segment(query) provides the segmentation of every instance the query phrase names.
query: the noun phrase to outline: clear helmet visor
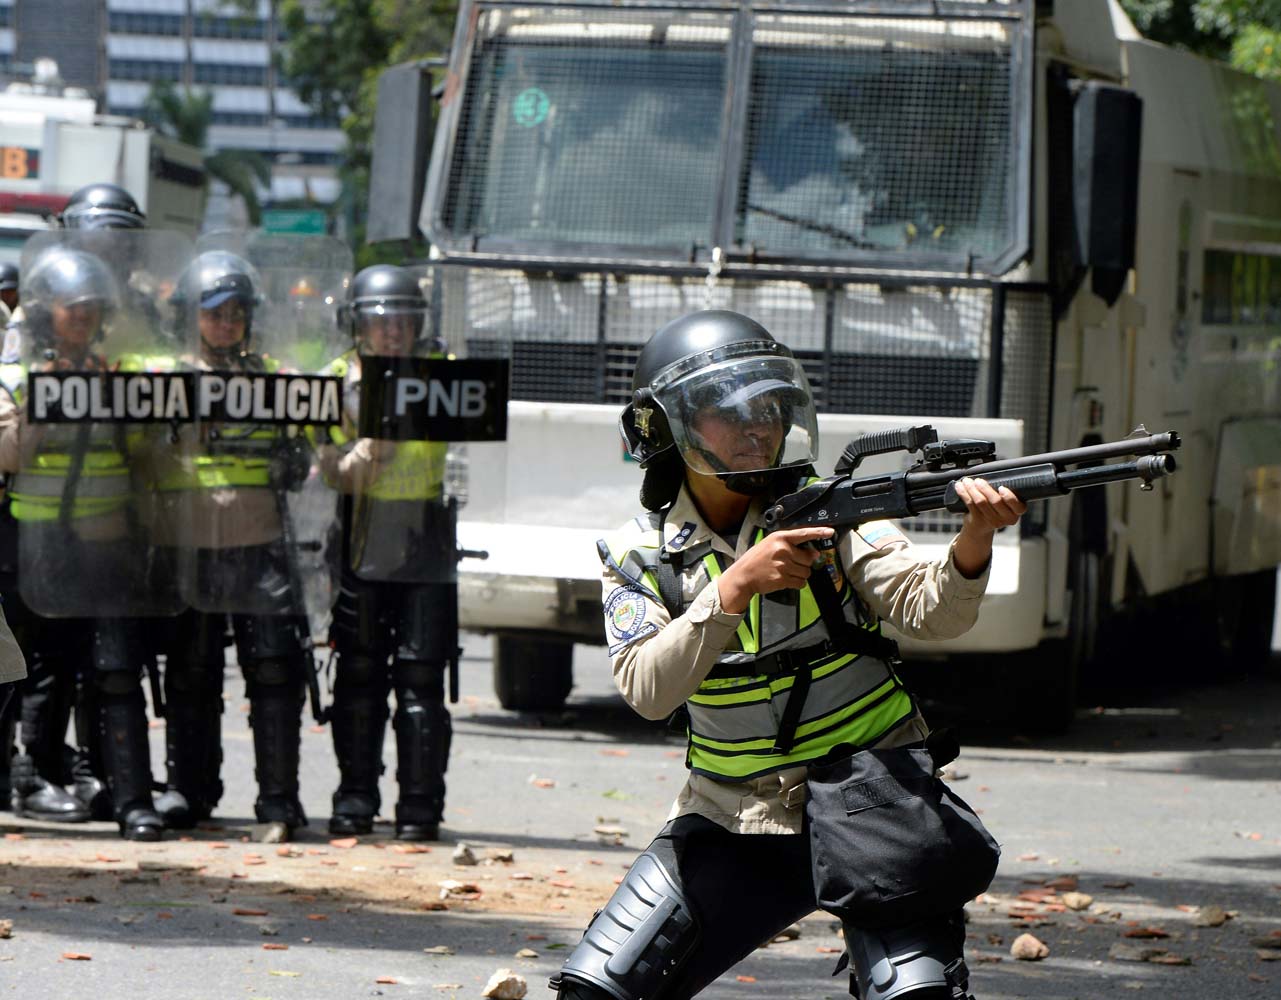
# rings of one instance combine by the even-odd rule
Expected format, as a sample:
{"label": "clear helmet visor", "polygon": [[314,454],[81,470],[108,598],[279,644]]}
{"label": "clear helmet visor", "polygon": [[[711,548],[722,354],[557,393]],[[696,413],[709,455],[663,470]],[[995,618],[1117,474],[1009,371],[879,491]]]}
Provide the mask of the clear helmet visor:
{"label": "clear helmet visor", "polygon": [[701,474],[751,473],[786,467],[814,464],[818,447],[817,419],[808,382],[799,361],[786,355],[754,356],[723,359],[655,387],[655,396],[667,416],[675,442],[689,468]]}
{"label": "clear helmet visor", "polygon": [[352,307],[357,337],[363,353],[378,355],[397,355],[411,352],[425,334],[427,326],[427,305],[421,301],[389,298],[385,299],[357,300]]}

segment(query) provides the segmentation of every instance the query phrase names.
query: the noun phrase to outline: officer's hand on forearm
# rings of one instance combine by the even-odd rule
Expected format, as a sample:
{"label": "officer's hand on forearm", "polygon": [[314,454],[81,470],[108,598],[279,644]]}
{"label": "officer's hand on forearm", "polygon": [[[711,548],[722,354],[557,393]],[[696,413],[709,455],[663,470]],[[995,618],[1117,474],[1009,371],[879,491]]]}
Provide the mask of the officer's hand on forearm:
{"label": "officer's hand on forearm", "polygon": [[744,613],[753,595],[769,593],[784,589],[799,589],[806,584],[818,555],[814,549],[803,547],[805,543],[833,537],[834,530],[825,526],[784,530],[773,533],[751,548],[719,577],[717,583],[722,609],[731,615]]}
{"label": "officer's hand on forearm", "polygon": [[1015,525],[1028,506],[1006,487],[994,488],[983,479],[965,477],[955,483],[957,495],[965,502],[967,509],[962,529],[953,548],[953,561],[964,577],[975,578],[983,572],[991,558],[993,536],[998,529]]}

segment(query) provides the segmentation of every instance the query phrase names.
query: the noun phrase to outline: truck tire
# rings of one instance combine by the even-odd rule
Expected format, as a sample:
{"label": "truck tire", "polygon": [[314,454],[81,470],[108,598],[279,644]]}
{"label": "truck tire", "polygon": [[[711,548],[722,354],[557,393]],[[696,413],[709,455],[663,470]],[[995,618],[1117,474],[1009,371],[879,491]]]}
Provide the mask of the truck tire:
{"label": "truck tire", "polygon": [[493,638],[493,673],[495,694],[501,707],[513,711],[555,711],[562,707],[572,687],[572,665],[573,643],[568,639],[535,637],[521,634],[499,633]]}
{"label": "truck tire", "polygon": [[1273,568],[1249,574],[1221,579],[1215,582],[1214,596],[1217,651],[1222,667],[1233,673],[1245,674],[1258,672],[1269,666],[1272,656],[1271,644],[1277,591],[1277,573]]}

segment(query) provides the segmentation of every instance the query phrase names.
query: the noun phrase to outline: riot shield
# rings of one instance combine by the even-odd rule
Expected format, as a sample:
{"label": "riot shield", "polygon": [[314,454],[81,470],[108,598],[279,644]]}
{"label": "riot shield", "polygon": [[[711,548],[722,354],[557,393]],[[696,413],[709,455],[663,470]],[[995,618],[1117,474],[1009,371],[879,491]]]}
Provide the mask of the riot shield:
{"label": "riot shield", "polygon": [[507,358],[482,360],[465,357],[466,343],[449,343],[441,334],[425,274],[416,270],[370,268],[356,277],[342,316],[352,338],[359,399],[349,412],[341,481],[347,495],[345,566],[362,581],[425,584],[456,582],[459,557],[455,534],[459,508],[467,499],[465,441],[505,438],[508,367]]}
{"label": "riot shield", "polygon": [[338,528],[338,495],[323,479],[315,459],[315,438],[340,419],[342,380],[323,373],[328,362],[342,351],[344,340],[336,329],[335,310],[351,274],[351,251],[330,237],[301,237],[254,233],[214,233],[199,239],[194,260],[175,290],[176,305],[188,315],[189,340],[180,365],[198,381],[196,414],[178,449],[189,479],[182,503],[181,588],[184,600],[199,611],[254,615],[307,615],[314,635],[322,633],[335,590],[325,547]]}
{"label": "riot shield", "polygon": [[24,318],[12,345],[23,360],[3,365],[4,394],[0,394],[0,452],[9,481],[12,514],[18,522],[20,593],[33,612],[46,617],[125,617],[174,615],[182,610],[172,539],[177,535],[155,493],[157,452],[168,448],[174,424],[190,418],[190,384],[171,369],[176,345],[187,340],[182,318],[167,309],[166,296],[190,260],[194,249],[184,236],[170,231],[51,231],[33,236],[24,246],[21,273]]}

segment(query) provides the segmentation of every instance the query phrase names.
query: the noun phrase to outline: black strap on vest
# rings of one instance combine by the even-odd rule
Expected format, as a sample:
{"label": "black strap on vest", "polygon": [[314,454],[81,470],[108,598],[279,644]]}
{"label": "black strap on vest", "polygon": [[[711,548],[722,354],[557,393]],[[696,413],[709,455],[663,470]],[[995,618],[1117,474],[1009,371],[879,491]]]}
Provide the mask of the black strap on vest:
{"label": "black strap on vest", "polygon": [[684,553],[678,550],[674,555],[666,550],[665,541],[665,529],[666,519],[671,507],[667,506],[660,512],[658,527],[658,557],[656,573],[661,599],[673,620],[684,613],[684,604],[682,579],[684,567]]}
{"label": "black strap on vest", "polygon": [[773,752],[781,754],[789,753],[794,745],[796,732],[812,680],[810,664],[826,652],[857,653],[889,661],[897,660],[898,647],[894,641],[860,627],[844,618],[840,600],[826,567],[820,567],[809,577],[809,585],[829,635],[828,641],[788,652],[793,665],[794,682],[778,730]]}

